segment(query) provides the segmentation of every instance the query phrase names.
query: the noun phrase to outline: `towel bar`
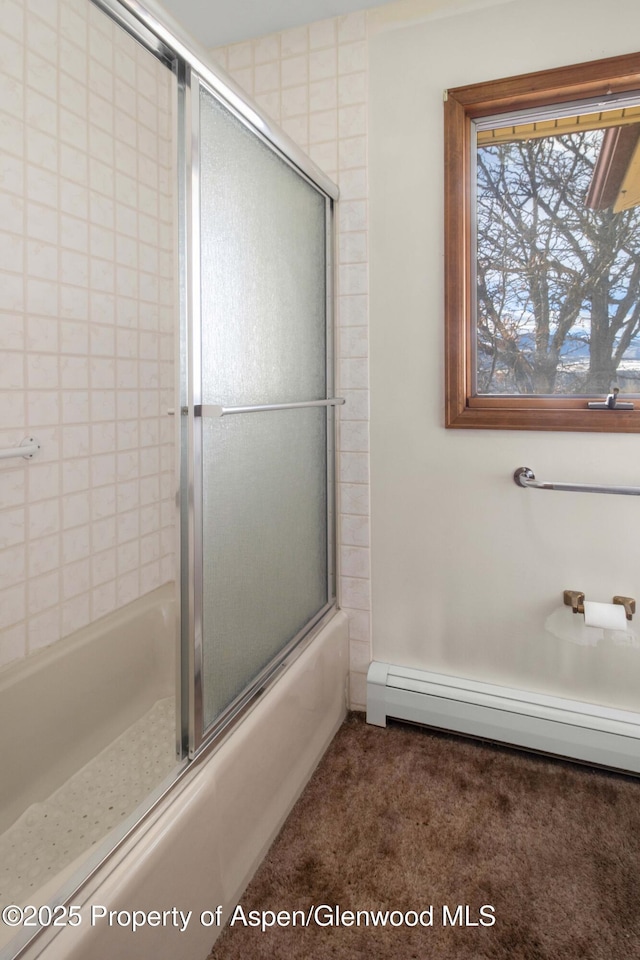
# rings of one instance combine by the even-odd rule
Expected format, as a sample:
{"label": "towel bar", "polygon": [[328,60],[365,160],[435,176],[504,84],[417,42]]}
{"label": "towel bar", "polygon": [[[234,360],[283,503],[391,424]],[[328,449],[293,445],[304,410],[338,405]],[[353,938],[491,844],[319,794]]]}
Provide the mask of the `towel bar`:
{"label": "towel bar", "polygon": [[553,490],[571,492],[582,492],[640,496],[640,487],[624,486],[579,484],[537,480],[532,470],[527,467],[519,467],[514,474],[514,482],[521,487],[530,487],[538,489]]}

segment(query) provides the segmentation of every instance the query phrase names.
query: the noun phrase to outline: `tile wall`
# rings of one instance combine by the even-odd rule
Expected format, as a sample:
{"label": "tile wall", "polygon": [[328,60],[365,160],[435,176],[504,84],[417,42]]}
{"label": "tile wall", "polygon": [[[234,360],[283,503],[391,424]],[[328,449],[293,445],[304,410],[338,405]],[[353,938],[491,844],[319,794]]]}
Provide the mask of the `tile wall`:
{"label": "tile wall", "polygon": [[173,578],[173,506],[172,420],[165,412],[173,403],[173,268],[171,108],[171,74],[86,0],[2,0],[0,24],[0,134],[5,152],[0,180],[0,276],[0,449],[16,445],[26,436],[36,436],[42,448],[32,462],[16,459],[0,461],[0,666],[58,640]]}
{"label": "tile wall", "polygon": [[338,221],[338,395],[347,397],[347,403],[340,411],[339,446],[340,560],[340,599],[350,621],[351,681],[351,704],[354,709],[365,709],[366,673],[370,659],[369,465],[367,171],[367,19],[364,11],[213,50],[211,55],[341,188]]}

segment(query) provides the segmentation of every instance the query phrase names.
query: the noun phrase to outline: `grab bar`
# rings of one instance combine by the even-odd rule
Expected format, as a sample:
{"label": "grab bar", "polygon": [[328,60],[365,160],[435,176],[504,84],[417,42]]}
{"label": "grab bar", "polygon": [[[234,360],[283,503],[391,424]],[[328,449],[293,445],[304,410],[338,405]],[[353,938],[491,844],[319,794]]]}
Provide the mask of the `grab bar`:
{"label": "grab bar", "polygon": [[193,414],[197,417],[208,417],[217,418],[232,414],[250,413],[268,411],[316,407],[325,407],[345,404],[345,398],[330,398],[323,400],[307,401],[287,403],[244,406],[225,407],[220,405],[204,404],[195,406]]}
{"label": "grab bar", "polygon": [[533,471],[527,467],[519,467],[514,474],[514,480],[519,486],[540,489],[574,492],[585,492],[605,494],[614,494],[636,496],[640,496],[640,487],[634,487],[607,485],[596,485],[542,481],[536,480]]}
{"label": "grab bar", "polygon": [[28,437],[23,439],[19,446],[10,448],[0,449],[0,460],[10,459],[16,457],[21,457],[24,459],[32,459],[34,455],[40,448],[40,444],[32,437]]}

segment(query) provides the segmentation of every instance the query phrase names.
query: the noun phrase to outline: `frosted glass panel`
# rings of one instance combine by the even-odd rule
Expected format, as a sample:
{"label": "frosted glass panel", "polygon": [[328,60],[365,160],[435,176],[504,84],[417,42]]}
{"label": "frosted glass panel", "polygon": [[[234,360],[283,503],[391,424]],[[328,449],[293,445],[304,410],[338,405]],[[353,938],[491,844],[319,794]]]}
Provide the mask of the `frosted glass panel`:
{"label": "frosted glass panel", "polygon": [[204,517],[203,616],[203,675],[205,729],[279,651],[327,603],[326,411],[318,408],[236,415],[203,422]]}
{"label": "frosted glass panel", "polygon": [[326,263],[325,198],[204,90],[200,91],[201,155],[200,159],[203,401],[227,406],[311,400],[325,398]]}

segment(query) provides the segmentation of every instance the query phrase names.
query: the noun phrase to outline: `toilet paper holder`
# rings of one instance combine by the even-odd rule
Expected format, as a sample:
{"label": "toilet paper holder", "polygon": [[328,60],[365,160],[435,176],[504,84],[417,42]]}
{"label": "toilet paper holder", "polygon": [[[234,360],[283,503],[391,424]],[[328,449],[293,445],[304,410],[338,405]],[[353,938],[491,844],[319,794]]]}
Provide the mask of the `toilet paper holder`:
{"label": "toilet paper holder", "polygon": [[[584,592],[572,590],[565,590],[563,596],[564,604],[572,607],[573,614],[584,614],[584,608],[585,596]],[[631,622],[633,614],[636,612],[636,602],[634,598],[617,595],[615,595],[612,602],[623,606],[625,610],[626,619]]]}

